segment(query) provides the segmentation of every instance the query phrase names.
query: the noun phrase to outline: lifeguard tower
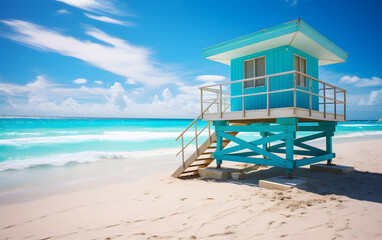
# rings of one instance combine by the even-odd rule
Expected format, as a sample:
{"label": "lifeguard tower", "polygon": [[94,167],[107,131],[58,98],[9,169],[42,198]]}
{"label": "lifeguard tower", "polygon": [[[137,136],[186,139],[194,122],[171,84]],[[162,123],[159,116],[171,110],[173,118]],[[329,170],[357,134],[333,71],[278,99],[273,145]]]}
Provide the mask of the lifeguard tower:
{"label": "lifeguard tower", "polygon": [[[319,79],[319,66],[345,62],[348,54],[300,19],[241,37],[204,49],[204,54],[207,59],[230,65],[231,82],[200,87],[200,116],[194,120],[176,140],[181,140],[182,147],[178,154],[182,154],[182,165],[174,172],[173,177],[199,174],[197,169],[206,167],[215,160],[219,169],[223,161],[230,161],[265,165],[285,168],[288,177],[291,177],[292,170],[302,166],[324,161],[330,165],[335,155],[332,150],[332,140],[337,122],[346,120],[346,90],[323,81]],[[305,142],[325,138],[326,148],[320,149]],[[183,142],[187,131],[192,131],[195,135],[188,143]],[[194,152],[186,158],[185,151],[191,145],[196,145]],[[198,144],[198,138],[208,135],[203,144]],[[203,124],[200,120],[207,121],[205,126],[200,130],[197,125]],[[228,146],[231,141],[236,144]],[[210,129],[214,127],[215,133]]]}

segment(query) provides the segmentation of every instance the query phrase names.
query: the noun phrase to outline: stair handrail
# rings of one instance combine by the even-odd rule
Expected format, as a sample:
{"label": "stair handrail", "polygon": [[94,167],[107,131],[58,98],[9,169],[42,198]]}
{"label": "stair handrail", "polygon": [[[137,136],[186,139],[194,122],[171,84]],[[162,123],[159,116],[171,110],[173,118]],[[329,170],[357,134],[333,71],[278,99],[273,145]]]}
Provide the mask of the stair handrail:
{"label": "stair handrail", "polygon": [[[185,168],[184,155],[184,151],[195,139],[196,145],[196,152],[198,152],[198,144],[197,139],[200,134],[208,127],[209,137],[210,139],[211,135],[211,131],[210,129],[211,121],[208,121],[208,123],[202,130],[198,132],[197,127],[197,120],[199,120],[205,112],[209,110],[209,108],[218,100],[216,99],[196,118],[195,118],[191,124],[175,139],[175,141],[179,140],[180,137],[182,141],[182,146],[181,150],[175,155],[178,156],[181,152],[182,154],[182,158],[183,168]],[[195,123],[195,137],[189,142],[184,147],[184,135],[186,131],[190,129],[192,125],[194,125]],[[224,113],[230,106],[230,104],[228,104],[228,106],[224,109]]]}
{"label": "stair handrail", "polygon": [[[202,114],[201,114],[196,118],[195,118],[191,124],[174,140],[176,141],[182,136],[183,136],[186,131],[199,119],[201,118]],[[217,100],[218,99],[213,99],[215,100],[202,112],[205,113]]]}

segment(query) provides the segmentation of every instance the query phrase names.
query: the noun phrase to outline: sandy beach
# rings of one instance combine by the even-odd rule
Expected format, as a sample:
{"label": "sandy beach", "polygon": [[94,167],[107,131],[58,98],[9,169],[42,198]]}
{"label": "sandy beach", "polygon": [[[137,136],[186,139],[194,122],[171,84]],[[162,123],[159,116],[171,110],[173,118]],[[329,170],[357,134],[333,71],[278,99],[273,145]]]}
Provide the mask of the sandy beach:
{"label": "sandy beach", "polygon": [[7,239],[322,239],[382,239],[382,157],[381,140],[369,140],[369,141],[335,144],[334,149],[338,157],[333,161],[339,165],[354,166],[356,171],[341,175],[310,171],[306,168],[297,169],[293,175],[309,178],[309,182],[301,187],[286,191],[264,189],[257,187],[259,179],[264,179],[285,174],[281,168],[262,168],[249,174],[249,178],[244,180],[226,180],[222,181],[204,180],[199,178],[184,180],[170,178],[173,169],[163,170],[149,176],[136,180],[124,181],[120,179],[112,184],[42,197],[31,201],[0,206],[0,239]]}

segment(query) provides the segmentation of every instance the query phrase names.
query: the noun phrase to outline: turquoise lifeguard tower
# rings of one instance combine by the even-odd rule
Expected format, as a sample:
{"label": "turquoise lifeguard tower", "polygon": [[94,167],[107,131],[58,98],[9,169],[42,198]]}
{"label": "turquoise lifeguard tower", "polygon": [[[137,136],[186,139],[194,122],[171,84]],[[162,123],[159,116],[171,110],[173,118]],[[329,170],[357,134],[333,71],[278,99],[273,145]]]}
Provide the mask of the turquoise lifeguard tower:
{"label": "turquoise lifeguard tower", "polygon": [[[218,44],[203,50],[206,58],[230,66],[231,82],[200,87],[200,114],[176,140],[181,140],[182,147],[178,154],[182,154],[182,164],[172,176],[177,177],[198,174],[198,169],[206,167],[215,160],[219,169],[223,161],[231,161],[265,165],[285,168],[288,177],[292,176],[292,170],[302,166],[324,161],[330,165],[335,155],[332,150],[332,140],[337,122],[346,120],[346,90],[319,79],[319,66],[345,62],[348,54],[300,19]],[[326,149],[320,149],[305,142],[321,138],[326,138]],[[195,132],[195,137],[189,142],[184,144],[184,134],[188,131]],[[192,144],[196,146],[195,152],[185,158],[185,149]],[[252,139],[242,138],[238,134],[243,132],[251,133]],[[209,122],[201,131],[197,125],[200,120]],[[201,138],[208,129],[208,136],[202,145],[197,143]],[[227,146],[231,141],[236,144]],[[214,133],[211,129],[211,124],[215,129]]]}

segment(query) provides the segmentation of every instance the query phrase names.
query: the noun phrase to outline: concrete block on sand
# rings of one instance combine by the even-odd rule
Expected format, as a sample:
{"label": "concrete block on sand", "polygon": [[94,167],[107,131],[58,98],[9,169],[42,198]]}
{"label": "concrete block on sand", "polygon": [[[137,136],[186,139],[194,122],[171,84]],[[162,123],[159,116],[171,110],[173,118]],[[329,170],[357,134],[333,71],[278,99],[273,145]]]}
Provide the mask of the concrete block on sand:
{"label": "concrete block on sand", "polygon": [[295,177],[291,179],[287,179],[286,177],[275,177],[268,179],[259,181],[259,187],[265,188],[268,189],[273,189],[282,190],[280,191],[288,190],[294,187],[296,187],[307,182],[307,179],[305,178],[299,177]]}
{"label": "concrete block on sand", "polygon": [[224,179],[229,178],[233,172],[238,171],[238,169],[226,168],[210,168],[206,167],[208,168],[202,168],[198,169],[199,175],[203,178],[209,178],[221,180]]}
{"label": "concrete block on sand", "polygon": [[335,165],[317,164],[313,164],[315,165],[310,165],[310,170],[313,171],[320,171],[334,173],[339,174],[346,173],[354,171],[354,167],[345,166],[339,165]]}
{"label": "concrete block on sand", "polygon": [[247,178],[247,174],[239,172],[233,172],[232,174],[231,172],[231,177],[236,180],[244,179]]}

